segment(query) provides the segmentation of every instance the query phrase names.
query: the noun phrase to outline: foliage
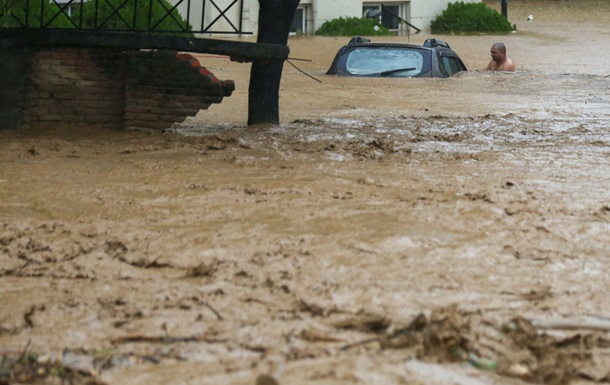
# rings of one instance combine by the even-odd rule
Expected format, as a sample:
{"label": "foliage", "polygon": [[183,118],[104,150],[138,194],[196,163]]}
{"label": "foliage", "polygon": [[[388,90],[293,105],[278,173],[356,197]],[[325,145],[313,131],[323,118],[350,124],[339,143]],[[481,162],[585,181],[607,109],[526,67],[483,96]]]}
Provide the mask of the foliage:
{"label": "foliage", "polygon": [[329,36],[372,36],[389,35],[392,33],[380,24],[379,20],[374,19],[351,17],[350,18],[340,17],[340,18],[327,21],[315,32],[316,35]]}
{"label": "foliage", "polygon": [[[84,28],[90,29],[111,30],[132,30],[145,31],[150,29],[154,31],[181,31],[186,30],[190,32],[191,28],[185,20],[180,16],[179,12],[175,9],[168,15],[168,11],[173,7],[167,0],[154,0],[151,2],[147,0],[99,0],[96,17],[96,1],[90,0],[83,5],[82,10],[82,17]],[[77,21],[80,16],[80,10],[76,11],[74,16]],[[150,22],[148,21],[150,13]]]}
{"label": "foliage", "polygon": [[485,33],[508,32],[514,30],[514,28],[507,19],[495,10],[482,3],[472,3],[456,2],[454,3],[449,3],[445,10],[431,22],[431,32],[435,34],[441,33],[445,34],[450,33],[462,33],[481,32]]}
{"label": "foliage", "polygon": [[[65,13],[60,12],[60,7],[57,5],[45,0],[0,0],[0,28],[23,28],[28,27],[32,28],[41,27],[41,20],[43,26],[55,28],[69,28],[73,26],[68,17]],[[44,13],[41,12],[44,1]]]}
{"label": "foliage", "polygon": [[147,0],[93,0],[85,1],[81,4],[80,0],[73,0],[74,8],[71,17],[67,15],[68,11],[60,12],[61,8],[51,0],[0,0],[0,27],[26,27],[26,13],[27,15],[27,27],[33,28],[41,27],[41,10],[44,1],[43,25],[47,28],[79,28],[91,30],[131,30],[144,31],[148,30],[157,31],[191,31],[190,25],[180,16],[179,12],[175,9],[168,15],[168,11],[172,9],[172,5],[166,0],[155,0],[151,2]]}

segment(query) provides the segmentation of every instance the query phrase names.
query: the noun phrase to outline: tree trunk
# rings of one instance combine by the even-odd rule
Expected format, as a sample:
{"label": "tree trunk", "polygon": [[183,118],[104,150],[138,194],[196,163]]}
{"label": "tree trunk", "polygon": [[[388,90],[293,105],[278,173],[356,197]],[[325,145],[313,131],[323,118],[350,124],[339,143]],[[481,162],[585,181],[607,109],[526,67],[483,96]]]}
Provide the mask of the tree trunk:
{"label": "tree trunk", "polygon": [[[279,94],[283,65],[283,61],[271,61],[256,60],[252,62],[249,86],[248,115],[248,125],[263,123],[279,124]],[[292,21],[300,0],[259,0],[260,8],[258,22],[258,33],[257,42],[274,44],[287,45],[289,32]]]}

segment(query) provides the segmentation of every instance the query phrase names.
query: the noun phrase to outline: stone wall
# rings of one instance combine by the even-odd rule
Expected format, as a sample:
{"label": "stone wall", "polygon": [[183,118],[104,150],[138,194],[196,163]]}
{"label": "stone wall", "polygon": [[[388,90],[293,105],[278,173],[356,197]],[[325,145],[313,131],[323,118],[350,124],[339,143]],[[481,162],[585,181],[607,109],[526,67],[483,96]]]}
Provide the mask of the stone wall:
{"label": "stone wall", "polygon": [[51,129],[69,125],[106,128],[145,129],[167,129],[175,122],[182,122],[188,116],[195,115],[200,109],[206,109],[213,103],[221,103],[224,97],[231,95],[235,87],[232,81],[220,81],[189,54],[184,54],[169,50],[153,51],[129,50],[125,51],[117,48],[106,48],[47,47],[26,50],[10,49],[0,49],[1,71],[6,76],[0,77],[4,84],[0,86],[0,118],[3,122],[0,128],[34,128]]}

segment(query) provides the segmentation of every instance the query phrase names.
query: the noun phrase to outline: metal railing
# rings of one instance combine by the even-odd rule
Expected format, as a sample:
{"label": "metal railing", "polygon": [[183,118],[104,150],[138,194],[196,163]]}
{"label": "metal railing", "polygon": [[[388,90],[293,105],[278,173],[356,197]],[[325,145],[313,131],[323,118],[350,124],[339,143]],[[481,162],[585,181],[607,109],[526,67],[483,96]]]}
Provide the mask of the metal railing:
{"label": "metal railing", "polygon": [[130,32],[145,33],[182,34],[207,33],[212,34],[252,34],[243,30],[243,0],[41,0],[0,0],[0,29],[47,29]]}

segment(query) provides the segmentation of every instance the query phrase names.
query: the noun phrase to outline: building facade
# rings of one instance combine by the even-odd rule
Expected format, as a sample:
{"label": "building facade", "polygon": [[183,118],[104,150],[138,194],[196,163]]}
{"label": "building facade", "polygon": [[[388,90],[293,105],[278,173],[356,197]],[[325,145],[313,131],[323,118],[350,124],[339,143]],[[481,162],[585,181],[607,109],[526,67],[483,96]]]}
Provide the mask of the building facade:
{"label": "building facade", "polygon": [[[458,0],[390,0],[386,1],[366,0],[301,0],[290,32],[297,34],[313,35],[324,22],[341,17],[364,17],[367,11],[384,9],[381,18],[383,25],[398,34],[405,34],[409,32],[409,24],[414,27],[425,31],[429,30],[431,21],[445,9],[448,3]],[[256,34],[258,27],[258,0],[206,0],[205,5],[205,13],[191,7],[191,24],[201,23],[201,17],[193,21],[193,15],[203,14],[205,28],[209,33],[242,31],[248,33]],[[466,2],[480,2],[483,0],[460,0]]]}

